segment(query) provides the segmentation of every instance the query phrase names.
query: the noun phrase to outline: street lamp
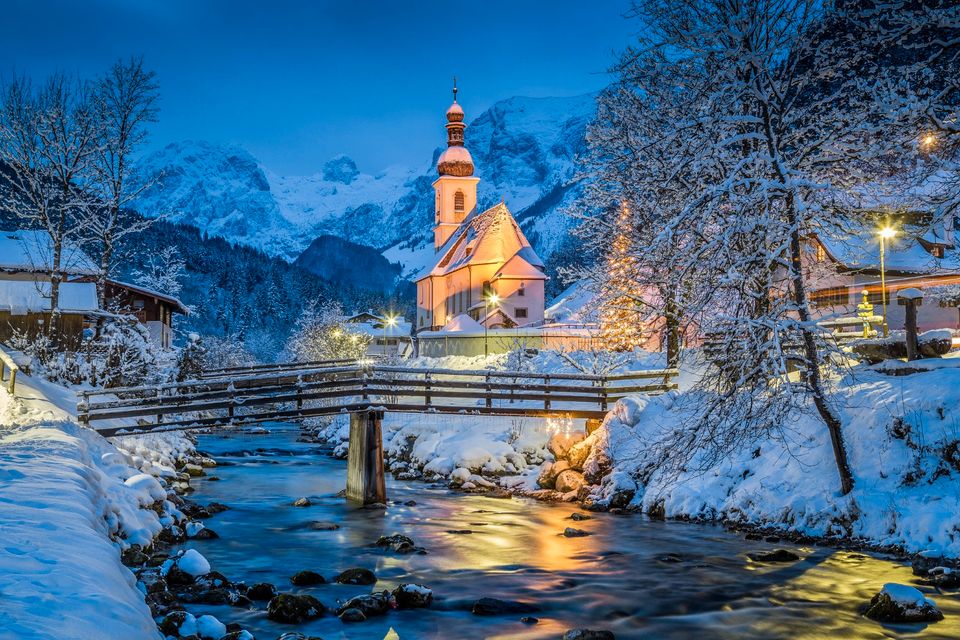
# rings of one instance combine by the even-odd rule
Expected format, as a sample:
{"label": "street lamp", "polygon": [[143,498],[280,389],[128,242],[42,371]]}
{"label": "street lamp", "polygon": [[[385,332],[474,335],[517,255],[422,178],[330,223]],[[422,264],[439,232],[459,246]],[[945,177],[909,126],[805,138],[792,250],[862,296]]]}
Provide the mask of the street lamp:
{"label": "street lamp", "polygon": [[485,357],[489,356],[488,347],[488,342],[489,308],[497,305],[499,301],[499,297],[495,292],[491,292],[485,299],[484,335]]}
{"label": "street lamp", "polygon": [[880,238],[880,265],[881,287],[883,318],[883,333],[884,337],[888,337],[889,333],[887,319],[887,294],[885,282],[885,244],[887,240],[891,239],[896,235],[896,231],[888,225],[878,231]]}
{"label": "street lamp", "polygon": [[[387,334],[386,343],[384,351],[384,355],[387,355],[389,353],[390,345],[390,340],[392,337],[392,333],[393,329],[397,327],[398,320],[396,315],[387,315],[385,321],[387,329]],[[399,349],[395,349],[395,351],[399,351]]]}

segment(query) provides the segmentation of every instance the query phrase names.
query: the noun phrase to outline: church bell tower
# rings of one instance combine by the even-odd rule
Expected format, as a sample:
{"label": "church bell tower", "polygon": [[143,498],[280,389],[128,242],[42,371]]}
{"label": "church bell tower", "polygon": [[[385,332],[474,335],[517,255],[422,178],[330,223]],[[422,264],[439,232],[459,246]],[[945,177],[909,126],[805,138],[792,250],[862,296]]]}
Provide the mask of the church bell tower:
{"label": "church bell tower", "polygon": [[439,251],[468,215],[475,209],[477,202],[477,185],[481,179],[473,176],[474,166],[471,155],[464,145],[464,111],[457,101],[457,86],[454,78],[453,95],[453,103],[446,112],[447,148],[439,157],[437,167],[439,176],[433,184],[435,192],[435,251]]}

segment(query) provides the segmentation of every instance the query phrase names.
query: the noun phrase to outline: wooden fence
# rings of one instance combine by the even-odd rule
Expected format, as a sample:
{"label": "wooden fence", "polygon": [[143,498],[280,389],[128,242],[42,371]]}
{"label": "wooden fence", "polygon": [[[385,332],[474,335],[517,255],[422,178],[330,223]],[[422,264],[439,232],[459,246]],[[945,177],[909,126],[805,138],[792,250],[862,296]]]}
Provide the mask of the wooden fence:
{"label": "wooden fence", "polygon": [[612,403],[624,396],[638,393],[659,394],[676,387],[676,369],[637,371],[617,375],[549,374],[515,371],[471,371],[380,366],[351,366],[285,370],[231,377],[217,377],[153,386],[82,391],[77,414],[80,421],[107,435],[281,421],[375,409],[384,411],[482,415],[517,415],[541,417],[602,418]]}

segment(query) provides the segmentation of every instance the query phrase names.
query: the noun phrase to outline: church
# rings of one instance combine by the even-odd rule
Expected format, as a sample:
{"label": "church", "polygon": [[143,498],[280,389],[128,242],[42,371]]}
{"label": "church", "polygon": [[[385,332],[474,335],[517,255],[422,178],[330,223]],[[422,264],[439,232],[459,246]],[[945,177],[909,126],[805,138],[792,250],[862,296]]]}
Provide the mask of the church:
{"label": "church", "polygon": [[417,276],[417,331],[497,329],[540,325],[544,318],[545,276],[544,266],[503,201],[484,211],[477,210],[477,189],[480,178],[475,176],[472,156],[464,145],[466,128],[463,109],[457,101],[457,89],[454,85],[452,104],[446,113],[447,147],[437,161],[438,178],[432,183],[435,191],[434,263]]}

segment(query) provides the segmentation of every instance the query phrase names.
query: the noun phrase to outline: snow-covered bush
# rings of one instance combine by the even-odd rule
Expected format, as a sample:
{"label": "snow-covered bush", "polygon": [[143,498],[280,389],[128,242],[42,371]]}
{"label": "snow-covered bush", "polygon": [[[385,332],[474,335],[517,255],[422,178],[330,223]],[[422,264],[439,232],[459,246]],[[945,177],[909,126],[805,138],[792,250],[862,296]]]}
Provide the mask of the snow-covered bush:
{"label": "snow-covered bush", "polygon": [[190,333],[186,343],[180,350],[177,360],[177,372],[176,376],[178,381],[197,379],[202,371],[204,364],[206,350],[201,343],[201,339],[199,335],[195,333]]}
{"label": "snow-covered bush", "polygon": [[327,302],[321,306],[314,300],[304,310],[285,348],[297,361],[312,361],[336,359],[359,359],[364,355],[370,342],[369,336],[349,331],[345,324],[346,315],[338,302]]}
{"label": "snow-covered bush", "polygon": [[202,365],[203,369],[220,369],[224,368],[256,365],[259,361],[246,347],[247,342],[235,335],[225,337],[205,336],[201,337],[203,350]]}

